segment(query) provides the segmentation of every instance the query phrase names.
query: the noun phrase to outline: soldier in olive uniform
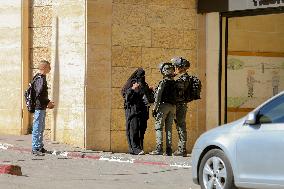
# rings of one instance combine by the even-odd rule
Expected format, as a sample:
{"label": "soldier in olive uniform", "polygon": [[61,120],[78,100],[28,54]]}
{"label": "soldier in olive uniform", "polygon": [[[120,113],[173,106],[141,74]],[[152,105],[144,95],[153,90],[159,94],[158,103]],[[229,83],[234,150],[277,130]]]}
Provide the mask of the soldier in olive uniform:
{"label": "soldier in olive uniform", "polygon": [[187,72],[187,70],[190,66],[190,65],[189,61],[181,57],[176,57],[171,59],[171,61],[175,67],[176,77],[176,86],[177,90],[176,99],[176,126],[179,138],[178,149],[173,154],[173,155],[178,156],[187,156],[186,151],[187,132],[186,127],[186,122],[187,104],[190,100],[190,96],[188,89],[190,82],[189,76]]}
{"label": "soldier in olive uniform", "polygon": [[161,64],[160,68],[163,78],[159,83],[155,91],[155,98],[153,110],[152,112],[155,119],[156,141],[156,149],[148,154],[153,155],[163,155],[163,134],[162,130],[165,125],[166,139],[166,155],[172,155],[172,126],[175,115],[176,108],[175,104],[176,98],[175,96],[176,94],[174,76],[174,70],[175,72],[174,66],[170,63],[166,62]]}

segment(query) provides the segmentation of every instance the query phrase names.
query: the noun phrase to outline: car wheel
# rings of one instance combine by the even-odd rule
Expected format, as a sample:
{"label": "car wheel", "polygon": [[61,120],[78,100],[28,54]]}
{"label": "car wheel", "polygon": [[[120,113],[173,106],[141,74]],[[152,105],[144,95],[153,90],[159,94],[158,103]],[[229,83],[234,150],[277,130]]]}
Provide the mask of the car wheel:
{"label": "car wheel", "polygon": [[224,152],[218,149],[214,149],[209,151],[208,151],[202,159],[201,162],[199,169],[199,182],[202,189],[235,189],[234,180],[232,169],[229,161]]}

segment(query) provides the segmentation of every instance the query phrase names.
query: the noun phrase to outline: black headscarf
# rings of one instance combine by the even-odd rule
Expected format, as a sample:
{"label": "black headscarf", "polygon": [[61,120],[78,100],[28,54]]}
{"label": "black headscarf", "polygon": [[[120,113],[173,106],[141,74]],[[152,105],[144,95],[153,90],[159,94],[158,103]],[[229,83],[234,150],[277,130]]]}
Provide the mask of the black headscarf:
{"label": "black headscarf", "polygon": [[128,89],[131,88],[134,83],[138,82],[144,84],[145,84],[145,70],[142,68],[138,68],[138,69],[134,71],[127,81],[124,85],[121,91],[121,94],[124,98],[125,96],[125,94]]}

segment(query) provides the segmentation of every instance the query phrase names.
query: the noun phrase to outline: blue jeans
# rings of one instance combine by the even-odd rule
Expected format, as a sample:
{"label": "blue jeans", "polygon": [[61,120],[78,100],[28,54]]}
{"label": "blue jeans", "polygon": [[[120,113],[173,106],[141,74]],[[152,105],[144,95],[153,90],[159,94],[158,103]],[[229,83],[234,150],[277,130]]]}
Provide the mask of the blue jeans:
{"label": "blue jeans", "polygon": [[43,133],[45,128],[45,124],[46,110],[35,110],[34,115],[33,123],[32,138],[32,150],[39,150],[44,147],[43,142]]}

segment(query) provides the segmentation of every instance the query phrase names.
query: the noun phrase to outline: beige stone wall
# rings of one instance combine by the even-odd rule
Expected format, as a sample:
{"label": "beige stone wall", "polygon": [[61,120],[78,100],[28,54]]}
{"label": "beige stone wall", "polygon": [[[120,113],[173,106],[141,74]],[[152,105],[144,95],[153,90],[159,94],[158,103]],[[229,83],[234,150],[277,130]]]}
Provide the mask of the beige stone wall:
{"label": "beige stone wall", "polygon": [[[42,60],[47,60],[51,63],[51,47],[52,25],[53,12],[52,7],[52,0],[31,0],[29,7],[30,12],[29,33],[30,42],[29,49],[30,62],[29,63],[29,70],[31,77],[37,73],[38,63]],[[46,138],[50,138],[51,132],[51,122],[52,116],[51,111],[47,111],[45,132],[44,133]],[[52,69],[51,73],[47,77],[49,91],[49,95],[51,93],[51,89],[53,86],[51,82],[51,75],[54,73]],[[32,126],[32,121],[30,121],[30,131]]]}
{"label": "beige stone wall", "polygon": [[84,147],[85,143],[85,81],[86,50],[85,21],[85,0],[70,0],[66,1],[52,1],[53,18],[52,23],[51,48],[51,60],[52,64],[51,83],[51,98],[55,101],[56,107],[51,114],[51,138],[57,141],[70,144],[75,146]]}
{"label": "beige stone wall", "polygon": [[[47,0],[31,0],[29,6],[30,14],[29,31],[24,31],[29,33],[30,42],[25,44],[25,48],[29,48],[29,65],[30,77],[35,74],[39,61],[45,59],[52,63],[52,70],[48,77],[48,82],[50,98],[56,102],[56,108],[48,111],[46,126],[47,137],[61,142],[92,149],[120,152],[127,152],[127,145],[125,135],[125,121],[124,112],[122,107],[123,101],[120,95],[120,89],[131,73],[138,67],[142,67],[146,70],[148,83],[152,86],[156,86],[161,77],[158,68],[158,64],[175,56],[182,56],[189,59],[192,63],[191,72],[199,76],[204,84],[205,76],[205,65],[199,53],[201,46],[198,41],[202,29],[198,24],[198,18],[196,12],[196,4],[194,0],[166,1],[158,0],[154,1],[104,0],[71,0],[67,1]],[[1,3],[0,32],[3,33],[1,40],[1,95],[2,100],[0,106],[0,132],[15,134],[21,134],[21,105],[23,87],[21,75],[22,67],[21,63],[22,39],[21,32],[23,28],[21,18],[22,4],[21,0],[16,0],[12,2]],[[195,140],[205,127],[205,99],[190,104],[187,121],[188,125],[188,150],[190,151]],[[150,152],[155,146],[154,120],[150,118],[145,140],[145,150]],[[174,136],[174,149],[177,144],[177,134],[173,126]]]}
{"label": "beige stone wall", "polygon": [[110,145],[111,132],[110,128],[111,116],[111,92],[112,94],[111,85],[111,47],[112,9],[112,0],[99,0],[93,1],[87,0],[87,41],[88,39],[87,50],[86,93],[86,148],[91,149],[110,151],[111,150]]}
{"label": "beige stone wall", "polygon": [[[192,63],[191,72],[199,76],[205,84],[205,64],[200,53],[200,33],[205,30],[199,26],[195,1],[181,0],[177,2],[173,0],[161,1],[147,1],[91,0],[87,1],[83,0],[57,1],[52,0],[32,0],[30,4],[30,21],[29,25],[30,41],[30,71],[31,75],[35,74],[38,63],[42,58],[52,62],[52,70],[48,77],[49,90],[50,98],[54,100],[57,108],[48,111],[46,127],[51,139],[77,146],[100,150],[109,150],[117,152],[127,152],[127,146],[125,132],[125,121],[122,98],[120,94],[120,89],[131,73],[138,67],[142,67],[146,70],[148,83],[152,86],[156,86],[161,77],[157,65],[162,61],[169,60],[174,56],[182,56],[189,59]],[[9,101],[3,101],[0,108],[1,114],[1,132],[9,126],[8,133],[21,134],[21,100],[22,96],[21,69],[21,1],[13,1],[13,3],[0,4],[3,8],[1,19],[0,31],[11,37],[2,38],[1,72],[1,77],[10,78],[8,83],[1,83],[1,94],[12,94],[14,104],[4,104]],[[190,151],[195,140],[205,127],[205,99],[190,104],[187,120],[188,128],[188,150]],[[155,146],[154,121],[151,117],[145,138],[145,150],[150,152]],[[177,145],[177,134],[174,126],[174,150]],[[17,114],[19,119],[15,119],[15,107],[18,107]],[[14,22],[4,22],[8,16]],[[9,50],[10,56],[6,56],[5,50]],[[203,98],[206,93],[203,89]]]}
{"label": "beige stone wall", "polygon": [[55,0],[32,0],[30,4],[30,37],[31,41],[30,46],[30,66],[31,74],[34,75],[37,71],[37,67],[40,60],[44,59],[50,61],[52,69],[50,74],[47,77],[50,99],[55,101],[56,105],[56,109],[47,111],[45,137],[76,146],[84,147],[85,119],[85,94],[84,90],[85,76],[85,1],[70,1],[66,2]]}
{"label": "beige stone wall", "polygon": [[39,61],[43,59],[50,61],[51,61],[51,46],[52,24],[52,0],[33,0],[31,4],[30,5],[30,37],[31,41],[30,52],[31,65],[31,69],[33,69],[37,68]]}
{"label": "beige stone wall", "polygon": [[[158,68],[159,63],[163,61],[168,61],[174,56],[182,56],[190,60],[192,64],[191,68],[191,72],[199,75],[204,82],[204,66],[198,63],[198,36],[200,29],[198,26],[198,19],[196,11],[196,2],[186,0],[176,1],[172,0],[164,1],[160,0],[156,1],[120,1],[118,0],[113,2],[112,37],[112,110],[111,135],[111,149],[115,151],[127,151],[127,145],[125,135],[125,125],[124,112],[122,108],[123,102],[122,98],[120,94],[120,89],[133,71],[140,66],[146,69],[146,79],[150,86],[156,86],[162,77]],[[187,124],[188,136],[187,149],[190,151],[200,130],[198,129],[204,127],[204,123],[205,107],[201,105],[204,101],[190,103],[187,118]],[[154,119],[150,118],[145,136],[145,151],[149,151],[155,149],[155,140]],[[177,132],[173,124],[173,148],[176,149],[177,145]]]}
{"label": "beige stone wall", "polygon": [[22,58],[21,54],[22,48],[21,34],[22,26],[22,4],[21,0],[15,0],[11,1],[2,1],[0,4],[0,71],[0,92],[1,96],[0,107],[0,134],[21,134],[22,103],[22,87],[21,89],[22,73],[21,64]]}
{"label": "beige stone wall", "polygon": [[[146,78],[150,86],[155,86],[161,78],[161,74],[159,73],[158,66],[161,61],[168,61],[174,56],[182,56],[189,59],[192,63],[192,67],[191,72],[198,74],[204,83],[205,76],[205,62],[199,63],[198,52],[198,38],[200,30],[198,26],[198,19],[196,11],[196,2],[193,0],[182,0],[178,1],[172,0],[163,1],[161,0],[151,1],[145,0],[141,1],[125,0],[97,0],[95,1],[87,1],[88,55],[87,78],[87,147],[98,149],[105,149],[117,152],[127,152],[128,149],[125,134],[125,119],[123,107],[123,100],[120,94],[121,88],[132,72],[138,67],[143,67],[146,71]],[[188,131],[188,150],[190,151],[194,142],[201,132],[205,130],[205,100],[191,103],[187,117]],[[154,120],[151,118],[148,122],[148,127],[145,137],[145,150],[149,151],[155,148],[155,141]],[[174,125],[174,150],[177,145],[177,133]]]}

